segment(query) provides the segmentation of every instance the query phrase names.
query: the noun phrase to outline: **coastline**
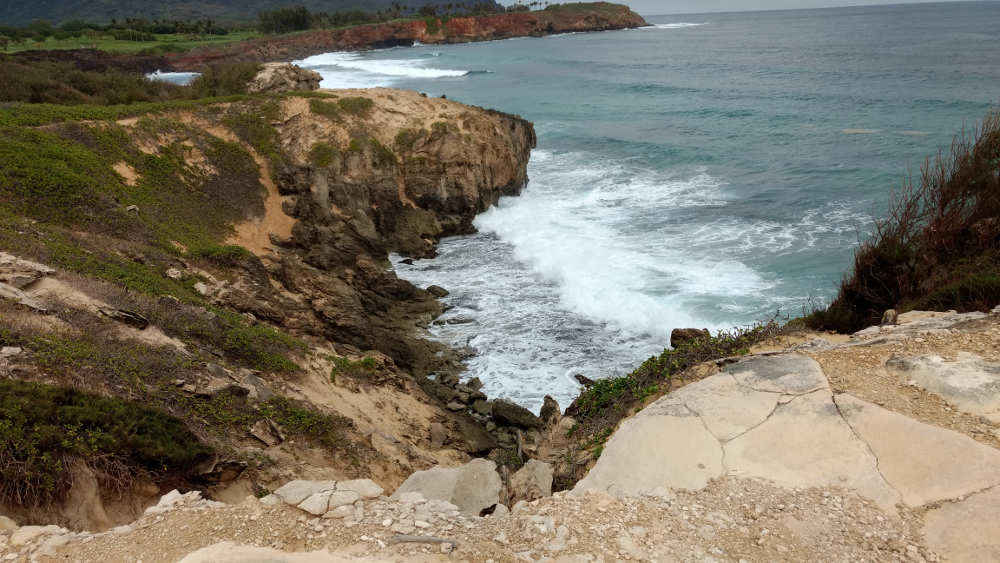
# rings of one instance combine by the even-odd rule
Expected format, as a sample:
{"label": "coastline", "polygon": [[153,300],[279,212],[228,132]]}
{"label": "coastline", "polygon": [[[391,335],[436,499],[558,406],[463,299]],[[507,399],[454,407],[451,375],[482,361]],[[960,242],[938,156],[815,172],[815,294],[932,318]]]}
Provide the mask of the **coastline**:
{"label": "coastline", "polygon": [[649,25],[644,19],[626,6],[602,2],[552,6],[544,10],[464,17],[438,18],[356,26],[338,29],[317,30],[267,38],[250,40],[217,48],[199,48],[188,52],[165,55],[170,71],[194,71],[211,64],[239,62],[286,62],[328,52],[355,51],[420,44],[450,44],[476,42],[523,37],[540,37],[567,33],[631,29]]}

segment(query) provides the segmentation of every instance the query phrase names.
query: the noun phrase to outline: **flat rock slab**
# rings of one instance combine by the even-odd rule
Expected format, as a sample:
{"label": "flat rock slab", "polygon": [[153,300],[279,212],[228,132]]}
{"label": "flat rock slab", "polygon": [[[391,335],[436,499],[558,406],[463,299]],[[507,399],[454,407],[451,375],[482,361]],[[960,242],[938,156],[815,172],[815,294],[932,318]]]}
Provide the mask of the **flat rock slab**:
{"label": "flat rock slab", "polygon": [[923,533],[929,547],[949,561],[963,562],[1000,561],[1000,487],[995,487],[987,491],[972,495],[962,501],[946,504],[925,513]]}
{"label": "flat rock slab", "polygon": [[785,394],[800,395],[822,389],[829,389],[829,384],[818,363],[805,355],[794,353],[787,354],[752,356],[737,361],[724,367],[721,372],[732,375],[738,383],[758,391]]}
{"label": "flat rock slab", "polygon": [[671,405],[683,405],[701,417],[708,430],[718,439],[724,442],[732,439],[764,421],[773,411],[778,402],[780,394],[758,391],[739,384],[733,376],[727,373],[721,373],[687,385],[665,396],[641,411],[638,416],[654,416],[663,414],[665,408]]}
{"label": "flat rock slab", "polygon": [[875,337],[881,337],[887,340],[896,340],[922,333],[942,333],[947,331],[957,324],[985,318],[988,314],[980,312],[958,313],[954,311],[943,312],[921,311],[912,311],[898,315],[898,325],[871,326],[852,334],[853,339],[869,339]]}
{"label": "flat rock slab", "polygon": [[932,502],[956,498],[1000,484],[1000,451],[980,443],[962,434],[920,422],[877,406],[847,394],[840,394],[835,399],[841,411],[854,430],[867,443],[878,460],[878,466],[885,479],[900,493],[905,504],[912,507],[918,507]]}
{"label": "flat rock slab", "polygon": [[596,464],[574,488],[574,493],[597,490],[620,496],[647,494],[658,488],[664,487],[696,490],[705,486],[709,480],[723,474],[722,447],[716,438],[708,431],[700,418],[683,405],[660,405],[659,413],[637,416],[625,421],[607,443]]}
{"label": "flat rock slab", "polygon": [[787,487],[810,487],[833,486],[851,488],[885,508],[892,510],[900,496],[888,485],[879,473],[876,460],[865,443],[859,439],[841,416],[828,391],[821,390],[798,397],[786,404],[780,405],[766,421],[725,446],[725,463],[731,475],[765,479]]}
{"label": "flat rock slab", "polygon": [[973,354],[960,352],[956,361],[947,361],[937,355],[926,355],[910,357],[902,356],[893,356],[886,363],[887,369],[896,372],[906,381],[911,381],[918,386],[941,397],[950,404],[964,412],[984,417],[995,423],[1000,423],[1000,363],[989,362]]}

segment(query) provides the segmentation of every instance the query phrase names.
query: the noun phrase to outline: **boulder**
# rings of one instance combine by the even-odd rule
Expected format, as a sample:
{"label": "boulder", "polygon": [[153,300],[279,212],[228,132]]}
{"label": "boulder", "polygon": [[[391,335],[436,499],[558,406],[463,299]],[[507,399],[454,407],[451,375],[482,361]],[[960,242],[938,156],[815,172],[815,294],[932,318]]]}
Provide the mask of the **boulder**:
{"label": "boulder", "polygon": [[18,524],[12,519],[6,516],[0,515],[0,532],[12,532],[18,529]]}
{"label": "boulder", "polygon": [[358,494],[361,499],[372,499],[377,498],[383,494],[384,490],[383,488],[370,479],[354,479],[356,480],[342,481],[337,483],[336,491],[341,492],[354,492]]}
{"label": "boulder", "polygon": [[508,401],[502,400],[495,400],[492,404],[492,417],[498,421],[505,424],[527,428],[539,428],[543,426],[541,419],[525,408]]}
{"label": "boulder", "polygon": [[318,89],[322,78],[319,73],[299,67],[289,63],[264,63],[257,75],[247,84],[247,92],[252,93],[271,93],[295,91],[309,91]]}
{"label": "boulder", "polygon": [[54,269],[42,264],[20,258],[4,252],[0,252],[0,282],[11,286],[18,289],[23,289],[41,278],[55,273]]}
{"label": "boulder", "polygon": [[675,348],[684,343],[689,341],[708,338],[711,336],[708,329],[684,328],[680,328],[671,330],[670,341],[671,347]]}
{"label": "boulder", "polygon": [[553,469],[550,464],[533,459],[528,462],[511,477],[510,484],[511,499],[530,501],[550,496],[553,478]]}
{"label": "boulder", "polygon": [[432,285],[427,287],[426,291],[435,297],[440,298],[446,297],[449,293],[447,290],[437,285]]}
{"label": "boulder", "polygon": [[499,497],[502,486],[500,477],[496,471],[496,463],[482,458],[474,459],[463,466],[448,468],[439,466],[428,470],[415,472],[393,493],[392,498],[398,500],[404,500],[416,493],[429,500],[440,500],[452,503],[462,512],[478,516],[482,510],[489,508],[499,503]]}
{"label": "boulder", "polygon": [[285,440],[274,423],[268,419],[261,419],[252,425],[250,429],[250,434],[264,443],[269,447],[277,445]]}
{"label": "boulder", "polygon": [[881,322],[881,326],[890,325],[898,325],[898,312],[894,309],[889,309],[884,312]]}
{"label": "boulder", "polygon": [[45,305],[41,302],[15,286],[0,282],[0,299],[6,299],[33,310],[40,313],[47,313]]}
{"label": "boulder", "polygon": [[146,317],[136,312],[122,309],[118,309],[107,307],[102,307],[98,310],[103,315],[127,325],[131,326],[139,330],[143,330],[149,326],[150,322]]}
{"label": "boulder", "polygon": [[[322,491],[311,495],[296,506],[304,511],[317,516],[325,514],[328,510],[330,499],[332,492],[328,491]],[[345,503],[340,503],[339,506]]]}
{"label": "boulder", "polygon": [[316,493],[332,491],[336,489],[336,481],[322,481],[294,480],[287,483],[272,493],[287,504],[297,505]]}

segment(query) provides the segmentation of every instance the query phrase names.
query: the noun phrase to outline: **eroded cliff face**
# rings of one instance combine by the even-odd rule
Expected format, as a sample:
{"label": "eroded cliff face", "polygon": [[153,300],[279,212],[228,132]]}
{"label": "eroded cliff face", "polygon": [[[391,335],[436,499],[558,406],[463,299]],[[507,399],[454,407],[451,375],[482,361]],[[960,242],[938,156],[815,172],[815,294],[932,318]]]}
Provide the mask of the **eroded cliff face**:
{"label": "eroded cliff face", "polygon": [[[221,500],[238,500],[296,478],[334,479],[368,476],[390,491],[413,471],[491,453],[499,441],[465,410],[447,408],[455,392],[436,382],[446,375],[453,385],[461,365],[455,352],[425,339],[423,329],[443,308],[430,293],[396,277],[388,265],[389,251],[416,257],[432,256],[439,237],[471,231],[472,218],[505,195],[517,194],[527,182],[526,167],[535,139],[532,124],[518,117],[400,90],[375,89],[263,95],[223,104],[196,104],[117,120],[69,121],[11,130],[5,144],[23,137],[51,147],[45,164],[7,161],[2,170],[20,179],[33,169],[81,171],[70,188],[79,193],[53,207],[45,192],[8,185],[0,225],[0,250],[9,253],[6,267],[26,259],[37,265],[37,274],[10,273],[19,285],[0,295],[0,372],[13,380],[61,387],[155,407],[181,420],[215,455],[165,473],[144,472],[123,490],[108,489],[103,467],[64,453],[83,464],[63,500],[42,508],[0,503],[0,509],[24,523],[55,523],[98,530],[131,520],[166,487],[196,487]],[[51,349],[66,341],[84,360]]]}
{"label": "eroded cliff face", "polygon": [[197,70],[205,65],[219,62],[292,60],[330,51],[348,51],[412,45],[416,42],[428,44],[471,42],[572,32],[626,29],[648,25],[643,18],[623,5],[600,2],[557,6],[541,11],[509,13],[470,17],[457,17],[444,20],[436,18],[390,23],[356,26],[343,29],[320,30],[291,35],[248,41],[220,48],[197,49],[193,51],[168,57],[171,66],[178,70]]}

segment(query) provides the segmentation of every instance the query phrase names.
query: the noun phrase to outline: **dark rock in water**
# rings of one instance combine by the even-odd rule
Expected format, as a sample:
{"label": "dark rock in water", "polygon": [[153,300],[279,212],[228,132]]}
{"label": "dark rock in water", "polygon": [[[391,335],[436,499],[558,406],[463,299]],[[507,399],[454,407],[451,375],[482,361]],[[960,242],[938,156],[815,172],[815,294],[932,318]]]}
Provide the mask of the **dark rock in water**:
{"label": "dark rock in water", "polygon": [[694,340],[711,338],[708,329],[683,328],[681,329],[675,329],[671,331],[670,341],[671,347],[675,348],[685,342]]}
{"label": "dark rock in water", "polygon": [[588,387],[594,384],[593,380],[581,374],[575,374],[574,377],[582,386]]}
{"label": "dark rock in water", "polygon": [[483,384],[478,377],[474,377],[466,382],[466,386],[473,390],[478,391],[483,388]]}
{"label": "dark rock in water", "polygon": [[410,258],[406,258],[400,261],[402,264],[412,265],[414,264],[414,260]]}
{"label": "dark rock in water", "polygon": [[121,309],[101,308],[100,311],[103,315],[136,328],[142,330],[148,327],[150,323],[148,319],[141,315],[131,311]]}
{"label": "dark rock in water", "polygon": [[459,378],[457,375],[450,373],[446,374],[438,374],[437,381],[442,384],[451,387],[456,387],[459,383]]}
{"label": "dark rock in water", "polygon": [[540,413],[540,418],[545,424],[549,424],[560,417],[561,411],[557,401],[552,397],[546,394]]}
{"label": "dark rock in water", "polygon": [[527,428],[538,428],[543,426],[541,420],[527,409],[508,401],[502,400],[495,400],[492,406],[492,415],[497,421],[511,425]]}
{"label": "dark rock in water", "polygon": [[447,290],[437,285],[431,285],[425,289],[434,296],[440,298],[447,296],[449,293]]}
{"label": "dark rock in water", "polygon": [[470,317],[463,317],[459,316],[461,317],[456,317],[444,320],[446,324],[466,324],[473,323],[474,319]]}

